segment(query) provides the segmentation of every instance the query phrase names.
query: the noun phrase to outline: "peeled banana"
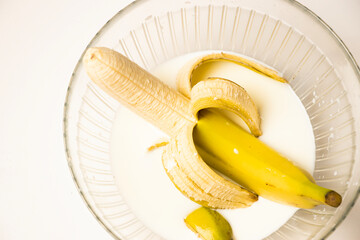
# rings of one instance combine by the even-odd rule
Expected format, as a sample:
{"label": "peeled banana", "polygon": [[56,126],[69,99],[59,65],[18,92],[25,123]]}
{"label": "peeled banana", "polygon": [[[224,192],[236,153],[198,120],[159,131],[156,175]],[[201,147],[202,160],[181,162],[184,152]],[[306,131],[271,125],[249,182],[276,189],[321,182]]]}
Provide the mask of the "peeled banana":
{"label": "peeled banana", "polygon": [[[339,206],[341,202],[341,196],[335,192],[317,185],[300,169],[256,138],[261,135],[260,118],[255,104],[244,89],[229,80],[218,78],[198,79],[192,79],[194,70],[205,61],[223,60],[236,62],[281,82],[286,82],[273,71],[260,65],[239,57],[228,54],[213,54],[185,65],[178,77],[179,93],[169,87],[143,69],[120,54],[107,48],[89,48],[84,56],[83,61],[87,72],[91,79],[107,93],[149,121],[169,135],[170,139],[163,152],[162,159],[165,170],[172,182],[183,194],[199,204],[213,208],[232,208],[247,207],[257,200],[257,194],[274,201],[302,208],[311,208],[320,204],[325,204],[335,207]],[[248,133],[217,111],[208,109],[225,109],[233,112],[243,119],[249,128],[252,134]],[[226,180],[212,169],[214,169],[230,177],[233,181]]]}

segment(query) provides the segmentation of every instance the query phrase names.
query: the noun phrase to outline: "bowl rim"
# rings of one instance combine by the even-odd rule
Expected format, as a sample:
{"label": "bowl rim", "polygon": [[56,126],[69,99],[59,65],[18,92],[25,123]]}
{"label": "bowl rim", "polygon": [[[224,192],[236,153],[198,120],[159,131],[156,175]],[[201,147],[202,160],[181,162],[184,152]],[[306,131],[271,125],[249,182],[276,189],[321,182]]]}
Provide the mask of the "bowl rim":
{"label": "bowl rim", "polygon": [[[116,13],[100,28],[89,42],[82,53],[71,75],[65,99],[63,113],[63,140],[66,156],[67,163],[71,173],[72,178],[79,193],[85,204],[91,213],[104,229],[115,239],[121,240],[105,223],[96,213],[81,188],[80,184],[77,180],[75,170],[72,164],[72,158],[69,149],[69,140],[67,136],[68,126],[67,122],[68,116],[68,105],[72,90],[71,86],[73,85],[74,80],[74,76],[81,64],[81,60],[87,50],[98,37],[99,34],[106,29],[115,18],[135,8],[139,5],[151,0],[133,0],[133,1],[121,9]],[[339,44],[345,52],[352,67],[360,82],[360,67],[353,55],[346,45],[336,32],[320,17],[314,12],[296,0],[281,0],[295,5],[295,7],[303,11],[320,24],[323,29],[331,34]],[[336,223],[323,237],[325,239],[336,230],[338,226],[342,223],[353,207],[360,194],[360,186],[359,186],[348,206],[340,217],[340,219]]]}
{"label": "bowl rim", "polygon": [[[297,1],[295,0],[286,0],[292,2],[297,6],[301,8],[307,12],[311,16],[317,20],[318,20],[322,27],[330,32],[335,39],[336,39],[348,56],[351,63],[355,71],[358,76],[358,79],[360,79],[360,68],[353,55],[350,51],[346,45],[336,32],[320,17],[314,12],[308,8]],[[353,207],[357,199],[359,198],[360,194],[360,187],[358,187],[357,191],[354,195],[354,197],[351,201],[349,207],[345,210],[340,218],[333,227],[333,228],[328,231],[324,236],[324,239],[331,235],[344,220],[349,213]]]}

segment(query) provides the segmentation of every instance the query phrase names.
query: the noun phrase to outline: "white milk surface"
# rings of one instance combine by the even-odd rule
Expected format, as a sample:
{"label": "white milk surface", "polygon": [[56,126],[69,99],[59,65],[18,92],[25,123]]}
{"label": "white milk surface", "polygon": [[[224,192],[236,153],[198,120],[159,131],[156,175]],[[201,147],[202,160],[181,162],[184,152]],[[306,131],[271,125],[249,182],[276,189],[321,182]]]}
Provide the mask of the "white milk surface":
{"label": "white milk surface", "polygon": [[[166,139],[166,135],[124,107],[119,107],[114,125],[111,146],[111,153],[112,169],[120,191],[135,215],[151,230],[165,239],[172,240],[193,240],[198,239],[186,226],[183,220],[189,213],[200,206],[186,198],[175,187],[167,176],[161,161],[162,147],[148,153],[147,148],[162,139]],[[262,119],[261,126],[263,133],[260,139],[297,164],[311,173],[313,172],[315,159],[315,146],[313,133],[309,118],[302,104],[289,85],[274,80],[232,63],[226,62],[216,62],[212,67],[207,69],[206,75],[231,79],[243,87],[248,92],[255,102],[258,108]],[[280,227],[294,214],[297,209],[272,202],[261,198],[249,208],[232,210],[218,210],[232,225],[235,240],[249,240],[262,239],[274,232]],[[166,62],[153,69],[152,73],[174,88],[176,76],[180,68],[189,60],[204,53],[205,52],[185,55]]]}

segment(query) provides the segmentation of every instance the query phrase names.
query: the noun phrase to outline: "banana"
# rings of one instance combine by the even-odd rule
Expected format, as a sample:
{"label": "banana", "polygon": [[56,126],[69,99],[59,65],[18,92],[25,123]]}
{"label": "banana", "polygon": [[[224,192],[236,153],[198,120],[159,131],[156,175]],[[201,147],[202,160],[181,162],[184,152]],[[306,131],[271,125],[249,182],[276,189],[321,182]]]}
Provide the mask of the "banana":
{"label": "banana", "polygon": [[[174,184],[185,196],[202,205],[214,208],[230,208],[247,207],[257,200],[257,194],[274,201],[302,208],[311,208],[320,204],[325,204],[335,207],[339,206],[341,202],[341,196],[335,192],[317,185],[300,169],[256,138],[261,135],[260,119],[256,106],[245,90],[229,80],[219,78],[195,79],[196,68],[206,61],[231,61],[282,82],[287,82],[283,78],[279,77],[276,72],[246,59],[225,53],[209,55],[191,62],[184,66],[177,79],[180,93],[170,88],[143,69],[120,54],[107,48],[91,48],[85,53],[83,61],[87,72],[91,79],[107,93],[149,121],[169,135],[170,139],[164,150],[162,157],[164,168],[169,177]],[[217,111],[208,109],[225,109],[233,112],[242,118],[249,128],[252,134],[248,133]],[[229,177],[237,183],[226,180],[215,172],[212,168]]]}
{"label": "banana", "polygon": [[[336,207],[341,203],[341,196],[335,192],[317,185],[305,174],[303,170],[297,167],[258,139],[241,128],[236,127],[237,125],[220,114],[214,114],[209,110],[204,110],[199,115],[199,119],[194,130],[194,141],[205,161],[208,165],[217,170],[248,189],[252,190],[263,197],[276,202],[301,208],[312,208],[317,205],[321,204],[325,204]],[[207,155],[202,155],[205,150]],[[222,146],[221,149],[216,146]]]}

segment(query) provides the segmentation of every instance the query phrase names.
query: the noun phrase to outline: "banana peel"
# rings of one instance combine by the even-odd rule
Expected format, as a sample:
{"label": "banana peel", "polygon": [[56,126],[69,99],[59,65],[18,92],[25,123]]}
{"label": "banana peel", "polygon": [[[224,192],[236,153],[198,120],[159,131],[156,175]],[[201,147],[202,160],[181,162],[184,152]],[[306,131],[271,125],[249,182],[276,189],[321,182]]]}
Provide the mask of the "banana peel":
{"label": "banana peel", "polygon": [[194,232],[197,236],[203,240],[233,240],[233,235],[231,225],[227,221],[221,214],[215,211],[205,207],[200,207],[189,214],[184,220],[188,228]]}

